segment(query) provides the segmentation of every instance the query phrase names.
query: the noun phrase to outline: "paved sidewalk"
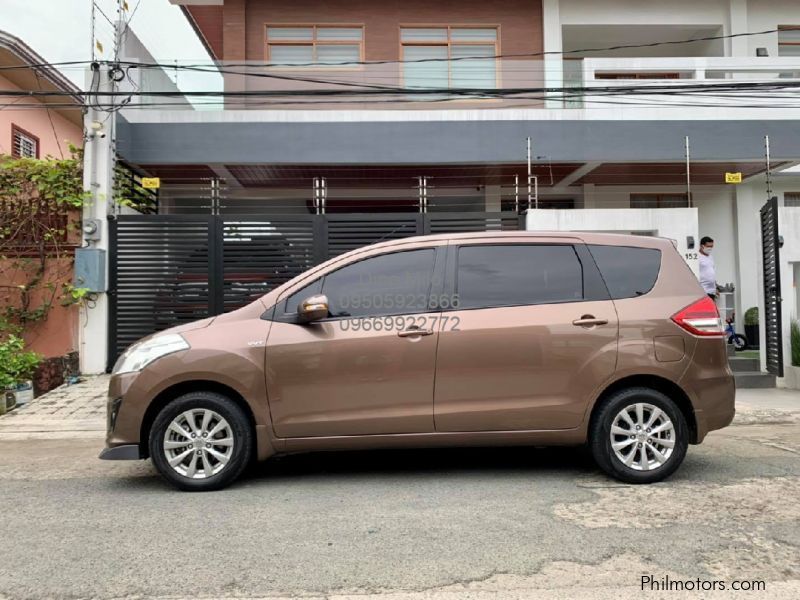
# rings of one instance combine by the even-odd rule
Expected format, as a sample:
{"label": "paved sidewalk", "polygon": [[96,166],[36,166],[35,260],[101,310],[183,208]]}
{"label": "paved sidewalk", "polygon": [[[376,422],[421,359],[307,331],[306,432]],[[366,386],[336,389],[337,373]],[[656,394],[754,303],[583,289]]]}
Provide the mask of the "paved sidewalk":
{"label": "paved sidewalk", "polygon": [[25,405],[17,408],[0,418],[0,440],[76,438],[101,437],[105,436],[106,404],[106,397],[108,385],[108,374],[97,376],[82,376],[82,381],[72,385],[63,385],[37,398]]}

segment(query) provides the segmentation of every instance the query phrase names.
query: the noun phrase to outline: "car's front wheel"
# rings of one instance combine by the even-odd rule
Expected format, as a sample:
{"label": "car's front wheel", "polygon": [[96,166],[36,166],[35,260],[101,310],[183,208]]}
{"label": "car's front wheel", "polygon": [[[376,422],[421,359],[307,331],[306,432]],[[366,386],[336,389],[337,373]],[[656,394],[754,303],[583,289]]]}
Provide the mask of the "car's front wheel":
{"label": "car's front wheel", "polygon": [[636,387],[618,391],[605,400],[592,422],[590,432],[590,448],[599,467],[609,475],[627,483],[650,483],[660,481],[672,474],[682,463],[688,447],[688,429],[684,415],[673,400],[661,392],[650,388]]}
{"label": "car's front wheel", "polygon": [[220,489],[228,485],[238,477],[249,462],[252,451],[252,432],[249,421],[241,408],[229,398],[213,392],[197,391],[182,395],[165,406],[158,414],[151,429],[149,440],[150,455],[157,469],[164,478],[177,488],[190,491],[207,491]]}

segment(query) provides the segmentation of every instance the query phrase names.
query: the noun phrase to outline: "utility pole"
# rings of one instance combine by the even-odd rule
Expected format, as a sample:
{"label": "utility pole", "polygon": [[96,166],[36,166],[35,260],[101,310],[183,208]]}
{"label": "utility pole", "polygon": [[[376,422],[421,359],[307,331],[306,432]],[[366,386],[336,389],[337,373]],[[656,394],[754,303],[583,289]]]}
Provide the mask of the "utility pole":
{"label": "utility pole", "polygon": [[[79,337],[80,369],[82,373],[93,374],[105,372],[107,366],[110,307],[108,290],[109,274],[109,241],[110,237],[109,216],[115,212],[114,191],[116,112],[108,108],[99,108],[100,103],[114,104],[118,85],[115,79],[115,65],[93,61],[87,73],[86,86],[90,93],[83,98],[87,108],[84,118],[84,151],[83,184],[88,196],[82,212],[83,225],[83,248],[96,250],[100,257],[99,263],[104,284],[91,292],[92,302],[81,306]],[[123,22],[123,0],[117,0],[117,21],[115,25],[113,56],[118,56]],[[95,96],[95,92],[111,92],[109,96]],[[92,45],[94,57],[94,27],[92,27]],[[87,224],[93,224],[91,233]],[[94,22],[94,1],[92,16]]]}

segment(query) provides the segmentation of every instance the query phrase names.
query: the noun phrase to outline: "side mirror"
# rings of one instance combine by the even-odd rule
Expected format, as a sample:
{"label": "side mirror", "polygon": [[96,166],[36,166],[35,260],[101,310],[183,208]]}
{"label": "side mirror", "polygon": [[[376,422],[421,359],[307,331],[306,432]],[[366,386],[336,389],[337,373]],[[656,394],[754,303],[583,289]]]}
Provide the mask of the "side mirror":
{"label": "side mirror", "polygon": [[320,294],[311,296],[302,301],[299,306],[297,312],[298,318],[298,322],[303,323],[309,323],[329,316],[329,306],[327,296]]}

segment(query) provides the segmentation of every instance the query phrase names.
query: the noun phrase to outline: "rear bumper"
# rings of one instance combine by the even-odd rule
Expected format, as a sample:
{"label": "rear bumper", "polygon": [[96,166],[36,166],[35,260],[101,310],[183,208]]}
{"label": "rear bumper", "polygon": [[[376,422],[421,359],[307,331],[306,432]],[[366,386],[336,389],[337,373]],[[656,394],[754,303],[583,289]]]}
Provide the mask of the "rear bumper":
{"label": "rear bumper", "polygon": [[127,445],[123,445],[104,448],[99,455],[99,459],[106,460],[138,460],[143,458],[141,455],[139,444],[129,444]]}
{"label": "rear bumper", "polygon": [[700,444],[709,432],[723,428],[731,424],[735,415],[735,380],[728,363],[724,340],[716,338],[699,340],[689,367],[679,382],[689,395],[693,405],[697,429],[695,443]]}

